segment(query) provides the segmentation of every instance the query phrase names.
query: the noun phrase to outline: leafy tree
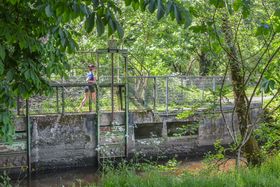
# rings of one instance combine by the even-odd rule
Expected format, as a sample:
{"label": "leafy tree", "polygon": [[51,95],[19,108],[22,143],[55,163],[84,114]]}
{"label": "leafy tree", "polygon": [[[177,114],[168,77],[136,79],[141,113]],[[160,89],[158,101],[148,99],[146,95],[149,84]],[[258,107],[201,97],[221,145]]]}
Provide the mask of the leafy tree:
{"label": "leafy tree", "polygon": [[[249,163],[254,164],[260,163],[261,157],[259,148],[254,136],[251,135],[260,119],[254,120],[250,118],[250,108],[253,99],[264,78],[271,79],[272,67],[279,66],[279,55],[280,51],[279,38],[279,9],[275,9],[280,6],[278,1],[272,1],[266,4],[261,1],[249,2],[251,1],[228,1],[210,0],[210,4],[214,7],[213,13],[214,29],[218,40],[224,52],[228,59],[227,65],[232,81],[235,105],[235,110],[238,120],[238,125],[241,136],[241,139],[237,137],[236,132],[229,130],[237,146],[238,159],[242,150],[244,150],[245,155]],[[252,95],[246,95],[246,90],[252,81],[256,82]],[[266,109],[278,93],[264,107]],[[275,85],[275,82],[271,80],[270,84]],[[271,85],[266,88],[272,88]],[[280,89],[278,84],[276,87]]]}
{"label": "leafy tree", "polygon": [[[64,70],[69,67],[67,61],[66,54],[73,52],[78,48],[77,42],[73,38],[77,33],[72,23],[76,23],[84,28],[89,34],[95,28],[99,37],[103,34],[107,28],[109,36],[116,32],[121,39],[124,35],[123,28],[115,16],[122,12],[117,1],[111,0],[63,0],[59,1],[51,0],[22,1],[18,0],[4,0],[0,2],[1,17],[0,15],[0,81],[0,104],[0,136],[7,141],[11,141],[14,130],[12,125],[13,117],[13,109],[15,105],[16,98],[20,95],[26,98],[35,93],[45,92],[49,90],[47,79],[54,74],[58,74],[64,77]],[[169,14],[179,24],[184,24],[189,22],[189,14],[187,10],[174,1],[169,0],[165,1],[161,0],[125,0],[125,6],[131,6],[135,9],[141,9],[142,11],[157,12],[157,20]]]}
{"label": "leafy tree", "polygon": [[[216,70],[225,70],[224,75],[231,74],[235,103],[235,111],[238,117],[238,124],[241,138],[231,124],[226,124],[235,143],[239,158],[242,149],[250,163],[257,164],[260,160],[259,149],[255,138],[251,135],[254,130],[258,120],[254,121],[250,118],[250,108],[253,98],[260,88],[266,92],[271,92],[275,96],[263,108],[269,107],[271,102],[279,95],[279,85],[280,17],[279,1],[273,0],[266,2],[259,0],[254,1],[242,0],[211,0],[207,1],[199,0],[190,2],[186,1],[164,0],[126,0],[122,1],[112,0],[63,0],[59,1],[51,0],[22,1],[18,0],[2,0],[0,4],[0,101],[0,136],[10,142],[14,131],[12,123],[16,98],[20,95],[25,99],[36,93],[48,92],[49,88],[47,80],[54,75],[66,76],[65,71],[69,66],[67,54],[77,51],[79,44],[83,49],[90,45],[104,45],[95,36],[107,38],[102,34],[106,33],[110,36],[118,35],[122,40],[123,44],[131,48],[140,69],[147,66],[148,73],[161,74],[161,70],[168,71],[172,70],[187,75],[193,67],[193,61],[200,61],[200,73],[204,75]],[[246,94],[246,89],[251,81],[257,83],[251,95]],[[91,43],[87,43],[85,35],[90,36]],[[186,26],[177,28],[177,24]],[[190,27],[192,16],[194,21]],[[189,7],[189,11],[182,7]],[[152,18],[147,12],[153,14]],[[192,61],[188,65],[186,61]],[[273,109],[279,109],[278,105]],[[160,68],[150,69],[157,66]]]}
{"label": "leafy tree", "polygon": [[[202,64],[201,69],[203,75],[207,74],[216,74],[222,71],[219,70],[221,60],[223,59],[219,55],[220,47],[217,41],[209,41],[209,37],[208,30],[199,30],[204,20],[198,16],[207,12],[206,8],[199,7],[198,10],[194,10],[196,4],[191,4],[194,7],[189,7],[191,3],[185,2],[183,5],[190,8],[190,12],[196,16],[192,25],[190,21],[186,26],[179,26],[173,21],[171,17],[164,17],[159,22],[156,18],[156,11],[152,17],[148,12],[137,12],[137,15],[132,7],[123,7],[123,13],[118,17],[123,26],[125,34],[120,43],[120,45],[129,49],[130,55],[130,63],[135,64],[137,69],[145,74],[159,75],[172,73],[174,72],[182,74],[195,75],[199,74],[199,61]],[[82,35],[83,40],[80,44],[81,48],[89,49],[89,48],[93,49],[106,46],[106,37],[97,37],[94,33],[86,36]],[[211,36],[215,38],[215,35],[212,30]],[[203,17],[210,17],[210,13],[209,13]],[[207,62],[204,66],[203,62]]]}

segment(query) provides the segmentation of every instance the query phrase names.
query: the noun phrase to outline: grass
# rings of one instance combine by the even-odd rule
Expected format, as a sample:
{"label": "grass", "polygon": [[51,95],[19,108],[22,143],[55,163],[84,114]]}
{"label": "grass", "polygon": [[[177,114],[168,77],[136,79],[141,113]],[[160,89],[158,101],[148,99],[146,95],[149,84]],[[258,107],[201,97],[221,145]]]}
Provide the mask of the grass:
{"label": "grass", "polygon": [[89,186],[120,187],[180,187],[217,187],[221,186],[230,187],[275,187],[280,186],[280,154],[269,159],[259,167],[249,168],[242,168],[238,171],[232,170],[227,172],[215,171],[201,171],[196,174],[192,174],[187,172],[180,175],[175,175],[173,171],[168,172],[160,170],[156,167],[147,167],[144,171],[140,172],[133,167],[127,167],[123,166],[118,169],[111,169],[107,172],[103,176],[98,184],[93,184]]}

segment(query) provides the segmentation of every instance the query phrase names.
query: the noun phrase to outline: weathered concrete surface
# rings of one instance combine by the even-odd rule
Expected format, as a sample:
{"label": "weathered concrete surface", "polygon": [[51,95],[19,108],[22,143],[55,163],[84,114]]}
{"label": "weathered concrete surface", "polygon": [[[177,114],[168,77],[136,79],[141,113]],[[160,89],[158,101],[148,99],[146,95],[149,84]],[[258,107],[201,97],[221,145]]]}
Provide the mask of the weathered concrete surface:
{"label": "weathered concrete surface", "polygon": [[[96,144],[96,114],[69,114],[64,116],[58,115],[52,115],[30,116],[31,133],[31,146],[32,154],[31,152],[32,170],[34,171],[57,168],[92,166],[96,165],[96,150],[95,152]],[[26,158],[26,132],[21,132],[16,138],[12,145],[4,144],[0,144],[0,168],[12,168],[16,167],[21,170],[27,167]],[[16,120],[17,130],[25,130],[26,128],[25,117],[21,117]]]}
{"label": "weathered concrete surface", "polygon": [[[27,157],[26,156],[26,134],[24,133],[18,133],[14,138],[13,142],[12,144],[6,143],[0,143],[0,168],[6,169],[9,170],[12,168],[22,169],[26,168]],[[25,122],[25,118],[21,118],[16,120],[15,129],[17,131],[25,131],[26,129]]]}
{"label": "weathered concrete surface", "polygon": [[[129,113],[128,144],[128,157],[139,156],[141,157],[150,156],[161,158],[174,155],[183,155],[188,157],[200,156],[209,150],[217,139],[221,139],[223,144],[229,144],[231,140],[223,118],[219,110],[208,112],[204,110],[200,110],[195,115],[184,120],[178,120],[175,114],[154,114],[151,112],[133,112]],[[86,114],[67,114],[63,116],[59,115],[30,116],[32,141],[31,146],[32,152],[31,157],[32,165],[32,169],[36,171],[45,169],[75,167],[92,166],[96,165],[97,149],[97,133],[96,114],[92,113]],[[13,164],[13,166],[26,166],[26,154],[9,156],[10,153],[24,152],[26,148],[26,138],[25,133],[14,142],[22,142],[17,144],[9,145],[0,144],[0,168],[4,168],[9,164]],[[106,129],[113,129],[109,126],[112,120],[110,113],[102,113],[100,122],[102,127],[100,130],[104,135],[100,140],[105,144],[109,142],[106,138]],[[236,116],[232,116],[232,106],[224,108],[225,119],[230,125],[233,119],[233,124],[235,124]],[[124,129],[125,117],[123,112],[115,113],[115,119],[120,126],[114,130]],[[253,118],[257,116],[262,112],[259,105],[254,105],[251,110],[251,114]],[[25,125],[24,118],[18,118],[16,123],[19,130],[25,130]],[[115,142],[121,140],[121,133],[116,132],[113,138],[110,138]],[[236,125],[234,131],[238,133]]]}
{"label": "weathered concrete surface", "polygon": [[91,166],[96,164],[96,153],[95,149],[96,145],[96,132],[95,115],[89,114],[84,114],[80,115],[66,115],[62,116],[58,115],[50,116],[35,116],[30,119],[32,126],[32,161],[35,169],[66,167],[83,166]]}
{"label": "weathered concrete surface", "polygon": [[[227,106],[223,108],[224,118],[222,116],[220,110],[208,111],[200,110],[193,116],[185,120],[178,120],[175,115],[160,115],[156,117],[153,117],[154,121],[158,124],[162,123],[162,128],[151,129],[149,120],[152,118],[151,114],[145,115],[132,115],[130,120],[134,122],[136,127],[141,126],[142,130],[140,134],[145,134],[144,130],[146,130],[147,138],[141,136],[137,139],[137,134],[134,136],[135,140],[134,144],[131,148],[130,152],[136,153],[141,156],[156,156],[160,157],[174,155],[183,155],[191,157],[202,156],[210,150],[213,149],[213,145],[216,140],[221,140],[221,143],[225,145],[231,143],[232,139],[225,124],[227,123],[232,132],[233,127],[235,134],[239,132],[238,128],[236,124],[237,119],[236,115],[232,116],[232,112],[233,106]],[[180,128],[181,124],[185,124],[185,126],[193,126],[198,122],[198,127],[197,132],[195,129],[193,134],[185,136],[186,135],[168,136],[170,129],[168,126],[173,123],[178,123],[178,128]],[[256,119],[262,111],[259,104],[254,104],[251,108],[251,113],[252,119]],[[149,134],[153,133],[155,130],[157,135],[161,132],[162,136],[154,138],[148,138]],[[133,133],[139,133],[136,129]],[[145,124],[148,127],[145,129]]]}

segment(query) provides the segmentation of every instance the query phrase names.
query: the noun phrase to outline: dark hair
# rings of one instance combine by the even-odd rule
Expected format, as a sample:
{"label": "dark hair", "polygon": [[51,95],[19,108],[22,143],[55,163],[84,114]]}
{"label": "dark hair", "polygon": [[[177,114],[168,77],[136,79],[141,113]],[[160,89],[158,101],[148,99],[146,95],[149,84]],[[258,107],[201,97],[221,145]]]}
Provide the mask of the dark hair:
{"label": "dark hair", "polygon": [[91,64],[87,66],[89,67],[87,68],[94,68],[97,67],[92,64]]}

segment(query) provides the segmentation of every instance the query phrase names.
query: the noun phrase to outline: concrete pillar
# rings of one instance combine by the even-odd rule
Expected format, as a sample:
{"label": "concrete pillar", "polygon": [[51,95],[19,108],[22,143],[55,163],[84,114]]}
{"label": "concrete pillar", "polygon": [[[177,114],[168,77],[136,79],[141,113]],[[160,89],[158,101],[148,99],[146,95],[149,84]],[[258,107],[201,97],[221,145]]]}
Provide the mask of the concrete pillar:
{"label": "concrete pillar", "polygon": [[168,137],[167,132],[167,121],[165,120],[163,120],[162,127],[162,136],[163,138],[167,138]]}

